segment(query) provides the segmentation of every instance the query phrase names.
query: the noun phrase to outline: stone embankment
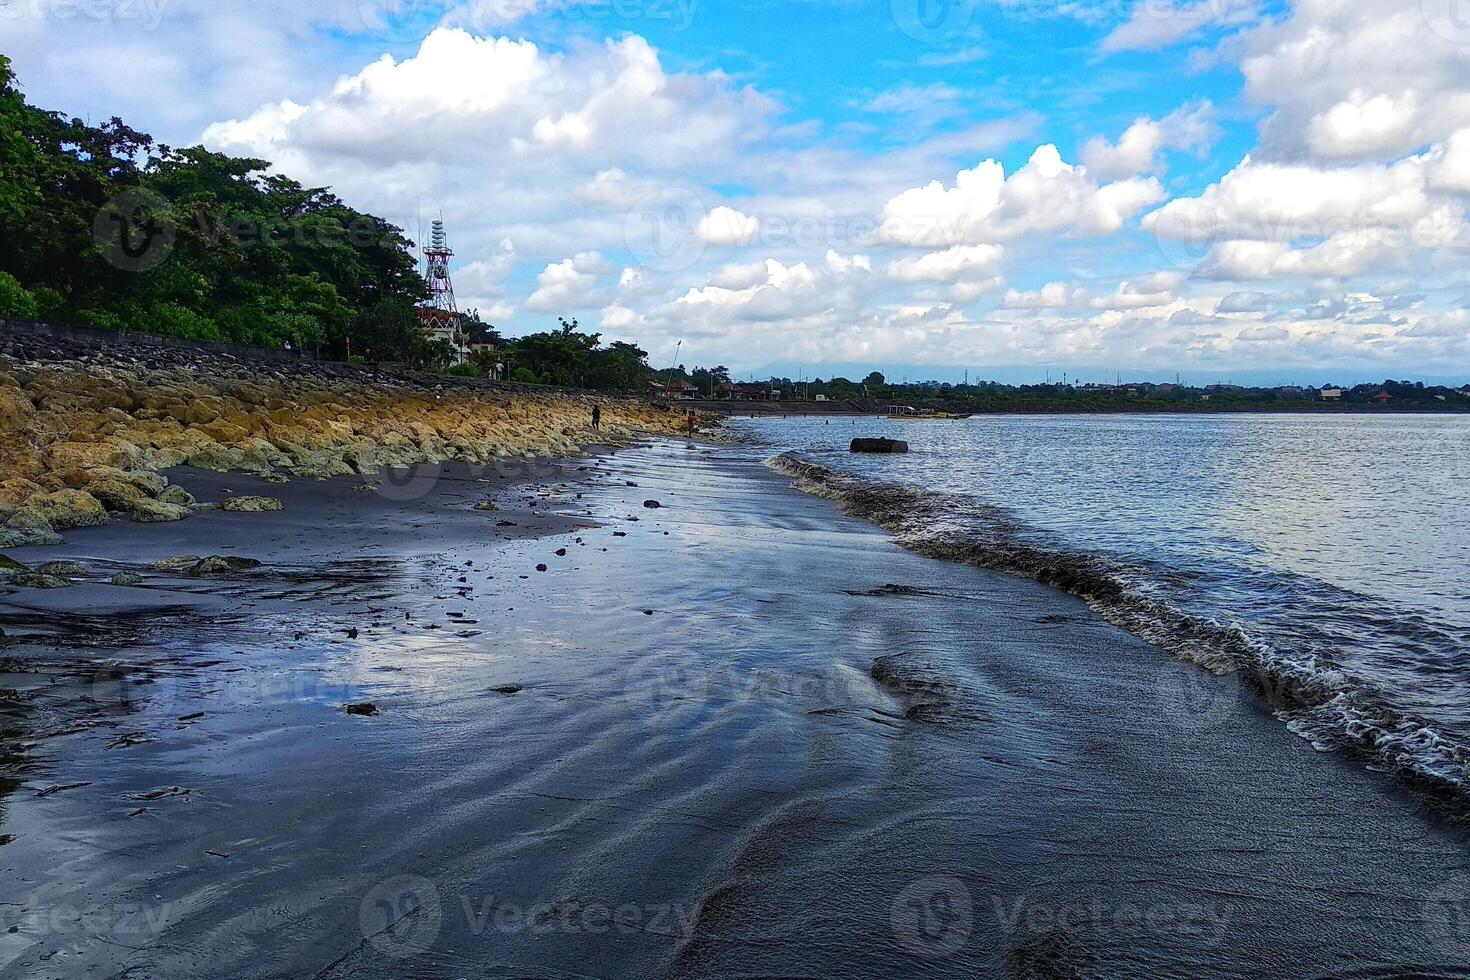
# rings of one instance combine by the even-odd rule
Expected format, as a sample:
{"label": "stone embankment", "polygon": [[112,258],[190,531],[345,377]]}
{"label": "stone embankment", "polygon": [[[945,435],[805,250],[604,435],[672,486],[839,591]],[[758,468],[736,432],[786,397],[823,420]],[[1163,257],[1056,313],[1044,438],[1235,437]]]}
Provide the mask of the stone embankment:
{"label": "stone embankment", "polygon": [[[273,481],[375,473],[385,468],[458,460],[484,464],[515,457],[568,456],[591,444],[615,444],[651,434],[674,434],[684,429],[684,412],[643,400],[310,361],[258,361],[210,351],[125,344],[101,346],[70,338],[0,334],[0,548],[56,543],[60,532],[123,517],[142,522],[179,521],[202,506],[160,472],[181,465],[260,474]],[[593,403],[602,407],[600,432],[590,428]],[[260,498],[236,509],[271,509],[273,502]]]}

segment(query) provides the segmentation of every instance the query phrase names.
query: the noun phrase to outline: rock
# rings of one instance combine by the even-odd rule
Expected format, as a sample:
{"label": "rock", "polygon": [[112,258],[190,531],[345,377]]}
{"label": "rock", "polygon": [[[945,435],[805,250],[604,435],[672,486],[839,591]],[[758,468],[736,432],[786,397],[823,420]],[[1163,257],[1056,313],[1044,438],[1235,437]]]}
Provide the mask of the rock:
{"label": "rock", "polygon": [[114,478],[107,478],[88,483],[86,490],[110,511],[128,512],[137,501],[148,499],[148,495],[140,488],[132,483]]}
{"label": "rock", "polygon": [[555,554],[560,557],[565,557],[568,553],[566,548],[560,548],[555,551]]}
{"label": "rock", "polygon": [[514,695],[520,693],[524,688],[519,685],[503,685],[491,688],[491,692],[506,695]]}
{"label": "rock", "polygon": [[193,512],[189,506],[145,498],[134,503],[131,510],[132,521],[142,523],[155,523],[179,521],[191,516]]}
{"label": "rock", "polygon": [[19,528],[14,522],[23,515],[28,519],[36,519],[45,523],[50,530],[63,530],[71,528],[100,526],[106,524],[109,518],[106,510],[98,500],[85,491],[67,489],[31,496],[6,523],[8,527]]}
{"label": "rock", "polygon": [[34,573],[17,574],[11,581],[16,585],[30,588],[49,589],[69,588],[72,584],[69,579],[57,576]]}
{"label": "rock", "polygon": [[181,487],[175,485],[166,487],[158,493],[156,499],[161,502],[187,507],[191,507],[198,502],[193,495]]}
{"label": "rock", "polygon": [[0,530],[0,548],[51,546],[62,544],[61,536],[50,530],[31,529],[19,530],[6,528]]}
{"label": "rock", "polygon": [[283,504],[279,499],[256,496],[243,495],[228,498],[223,503],[223,509],[228,512],[250,513],[277,512],[283,510]]}
{"label": "rock", "polygon": [[162,559],[153,563],[152,568],[156,571],[173,571],[187,569],[197,565],[201,560],[200,556],[194,555],[181,555]]}
{"label": "rock", "polygon": [[289,477],[282,473],[274,472],[262,474],[261,479],[265,482],[278,485],[289,483]]}
{"label": "rock", "polygon": [[113,585],[128,587],[141,585],[143,581],[142,577],[134,573],[128,572],[118,572],[112,576],[110,580]]}
{"label": "rock", "polygon": [[38,566],[33,570],[40,574],[64,577],[85,575],[88,571],[88,567],[79,562],[71,561],[51,561]]}
{"label": "rock", "polygon": [[25,572],[30,570],[25,565],[12,559],[0,553],[0,570],[6,570],[16,572]]}
{"label": "rock", "polygon": [[493,512],[499,509],[495,504],[489,501],[479,501],[474,506],[475,511],[488,512]]}
{"label": "rock", "polygon": [[544,572],[548,571],[548,566],[545,564],[539,564],[535,567],[537,572]]}
{"label": "rock", "polygon": [[658,509],[663,505],[657,500],[650,499],[644,501],[643,506],[649,509]]}
{"label": "rock", "polygon": [[352,703],[345,705],[344,710],[348,715],[363,716],[375,716],[379,714],[379,711],[375,704],[368,702]]}
{"label": "rock", "polygon": [[908,452],[908,442],[879,437],[874,438],[854,438],[850,445],[850,452],[857,453],[879,453],[900,454]]}
{"label": "rock", "polygon": [[261,567],[261,562],[255,559],[221,556],[212,556],[201,560],[187,571],[189,575],[197,577],[226,574],[233,572]]}

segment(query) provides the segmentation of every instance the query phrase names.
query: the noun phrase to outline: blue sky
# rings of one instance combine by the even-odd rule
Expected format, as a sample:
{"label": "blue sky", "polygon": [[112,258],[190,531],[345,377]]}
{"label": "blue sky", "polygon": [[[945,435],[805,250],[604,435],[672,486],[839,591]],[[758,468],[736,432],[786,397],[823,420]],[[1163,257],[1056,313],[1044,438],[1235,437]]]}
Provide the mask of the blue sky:
{"label": "blue sky", "polygon": [[459,295],[512,334],[546,328],[560,314],[647,347],[656,362],[722,363],[738,371],[822,374],[877,368],[899,376],[1031,380],[1052,376],[1338,381],[1396,376],[1470,378],[1464,209],[1470,190],[1470,40],[1444,0],[1103,0],[744,0],[338,0],[223,3],[200,0],[104,0],[80,11],[57,0],[13,0],[0,14],[0,41],[33,102],[97,119],[117,113],[163,140],[265,157],[291,176],[326,185],[410,230],[442,211],[456,249]]}

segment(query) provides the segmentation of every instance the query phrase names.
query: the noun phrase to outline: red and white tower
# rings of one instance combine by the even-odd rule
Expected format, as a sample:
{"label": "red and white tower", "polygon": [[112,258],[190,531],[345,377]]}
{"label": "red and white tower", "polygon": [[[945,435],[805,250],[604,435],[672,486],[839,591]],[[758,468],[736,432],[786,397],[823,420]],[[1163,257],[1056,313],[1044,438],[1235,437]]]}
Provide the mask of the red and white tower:
{"label": "red and white tower", "polygon": [[464,363],[466,357],[461,318],[458,311],[448,260],[455,254],[448,246],[443,219],[435,219],[432,223],[429,248],[424,252],[426,266],[425,278],[430,294],[426,303],[419,308],[419,317],[424,330],[431,338],[447,340],[454,349],[457,363]]}

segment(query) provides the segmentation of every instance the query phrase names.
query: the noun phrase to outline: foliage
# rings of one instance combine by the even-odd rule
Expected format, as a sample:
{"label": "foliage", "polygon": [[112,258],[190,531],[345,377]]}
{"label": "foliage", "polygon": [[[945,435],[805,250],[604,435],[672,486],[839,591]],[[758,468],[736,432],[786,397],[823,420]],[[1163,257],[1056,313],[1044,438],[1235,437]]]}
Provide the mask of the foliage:
{"label": "foliage", "polygon": [[[16,86],[9,60],[0,55],[0,271],[31,295],[39,315],[77,320],[95,325],[275,347],[321,345],[331,355],[372,347],[376,354],[403,357],[410,352],[413,305],[426,294],[407,240],[398,229],[379,218],[353,210],[325,188],[310,188],[271,171],[268,161],[236,158],[199,148],[173,149],[115,119],[94,126],[28,105]],[[0,301],[29,306],[6,282],[0,286]]]}

